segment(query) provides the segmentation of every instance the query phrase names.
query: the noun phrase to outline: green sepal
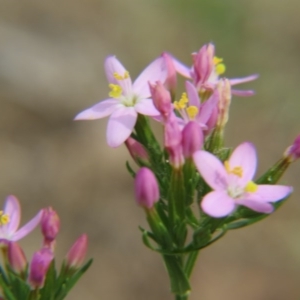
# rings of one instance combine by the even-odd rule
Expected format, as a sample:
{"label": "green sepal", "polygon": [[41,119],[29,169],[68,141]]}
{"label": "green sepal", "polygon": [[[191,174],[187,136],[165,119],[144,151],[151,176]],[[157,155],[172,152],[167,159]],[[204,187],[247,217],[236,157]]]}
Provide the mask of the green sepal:
{"label": "green sepal", "polygon": [[134,178],[135,178],[136,174],[136,173],[131,167],[128,161],[126,161],[126,168],[131,176]]}
{"label": "green sepal", "polygon": [[0,286],[3,294],[5,298],[5,300],[18,300],[20,299],[16,298],[11,290],[11,288],[8,284],[8,283],[4,278],[2,274],[0,274]]}

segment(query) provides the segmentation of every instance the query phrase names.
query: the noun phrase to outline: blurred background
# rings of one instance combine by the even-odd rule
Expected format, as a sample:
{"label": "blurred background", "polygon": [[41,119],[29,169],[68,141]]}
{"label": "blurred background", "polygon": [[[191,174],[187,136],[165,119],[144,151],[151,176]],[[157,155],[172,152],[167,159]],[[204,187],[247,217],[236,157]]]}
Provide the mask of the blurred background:
{"label": "blurred background", "polygon": [[[125,168],[125,161],[130,158],[125,146],[113,150],[107,146],[105,138],[106,119],[89,122],[72,122],[73,118],[78,112],[107,97],[108,88],[103,68],[104,57],[115,53],[134,77],[150,62],[164,51],[168,51],[187,64],[191,64],[190,53],[198,50],[204,43],[215,42],[218,56],[224,58],[227,68],[226,77],[236,77],[259,73],[259,80],[246,84],[243,88],[254,88],[258,94],[250,98],[234,98],[226,138],[228,146],[235,146],[248,139],[256,144],[259,153],[260,173],[278,159],[300,131],[300,92],[299,88],[300,68],[300,2],[296,0],[255,0],[249,1],[229,0],[225,1],[209,0],[126,0],[63,0],[59,1],[1,0],[0,7],[0,195],[3,202],[7,194],[14,194],[21,200],[24,223],[41,208],[51,205],[61,216],[61,231],[57,241],[56,256],[59,263],[79,234],[86,232],[90,239],[88,256],[95,259],[94,264],[66,299],[107,299],[111,300],[154,299],[170,299],[168,279],[160,257],[143,246],[138,225],[146,226],[143,210],[136,206],[133,196],[133,183]],[[280,183],[295,185],[295,194],[281,209],[265,221],[229,234],[208,249],[203,250],[192,277],[192,300],[201,299],[210,300],[221,299],[266,300],[299,299],[300,293],[300,189],[299,184],[300,164],[295,163],[289,170]],[[41,233],[37,230],[21,242],[29,258],[41,243]]]}

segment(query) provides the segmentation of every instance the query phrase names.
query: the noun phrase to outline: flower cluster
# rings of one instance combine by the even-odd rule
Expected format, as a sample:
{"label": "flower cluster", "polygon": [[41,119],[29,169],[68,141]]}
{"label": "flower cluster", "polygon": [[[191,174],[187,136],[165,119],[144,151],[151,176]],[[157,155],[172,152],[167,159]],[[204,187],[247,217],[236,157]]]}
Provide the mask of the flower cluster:
{"label": "flower cluster", "polygon": [[[228,79],[222,76],[226,69],[223,59],[215,56],[215,47],[211,43],[203,46],[198,52],[192,54],[192,67],[187,67],[170,54],[166,52],[152,62],[133,83],[127,69],[112,55],[105,60],[105,70],[110,89],[109,98],[100,102],[78,114],[75,120],[88,120],[102,118],[110,115],[107,128],[107,144],[112,147],[117,147],[124,143],[140,169],[136,171],[127,163],[128,170],[135,179],[135,192],[137,203],[145,209],[151,231],[141,228],[145,245],[162,254],[171,282],[171,290],[181,299],[185,299],[190,290],[189,279],[199,250],[209,245],[221,237],[229,230],[247,226],[264,218],[280,206],[293,190],[291,186],[275,185],[291,162],[299,157],[299,137],[285,152],[281,159],[258,179],[254,178],[257,165],[257,157],[254,145],[249,142],[243,142],[234,150],[224,146],[224,131],[228,121],[232,95],[241,96],[251,96],[255,93],[251,90],[235,90],[232,86],[258,79],[256,74],[241,78]],[[162,143],[158,142],[149,122],[149,117],[162,125],[164,134]],[[186,78],[185,89],[177,98],[177,78],[178,74]],[[193,234],[190,240],[187,234],[188,230],[192,230]],[[198,212],[193,208],[193,204],[197,204]]]}
{"label": "flower cluster", "polygon": [[[18,200],[15,196],[11,195],[6,198],[3,210],[0,213],[0,246],[2,251],[4,266],[6,267],[1,269],[0,279],[1,293],[0,297],[11,300],[16,299],[63,299],[67,294],[74,284],[90,265],[91,261],[82,267],[83,262],[87,251],[87,236],[84,234],[78,239],[70,249],[64,260],[60,273],[56,275],[54,260],[56,238],[60,227],[60,220],[58,215],[51,207],[42,209],[27,223],[22,228],[18,229],[20,221],[21,213],[20,205]],[[44,238],[40,249],[34,253],[30,262],[27,261],[23,250],[17,241],[24,237],[37,227],[40,224],[42,234]]]}

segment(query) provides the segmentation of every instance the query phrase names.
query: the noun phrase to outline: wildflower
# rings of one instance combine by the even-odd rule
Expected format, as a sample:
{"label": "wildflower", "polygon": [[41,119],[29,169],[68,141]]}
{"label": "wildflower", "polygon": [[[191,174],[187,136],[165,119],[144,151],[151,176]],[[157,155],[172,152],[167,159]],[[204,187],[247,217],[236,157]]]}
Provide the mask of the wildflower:
{"label": "wildflower", "polygon": [[19,226],[21,214],[21,210],[20,205],[18,200],[15,196],[11,195],[6,198],[3,211],[0,211],[0,241],[15,241],[19,240],[28,234],[40,223],[42,215],[42,210],[37,213],[37,215],[26,224],[18,230],[17,230]]}
{"label": "wildflower", "polygon": [[107,131],[107,142],[110,147],[118,147],[129,137],[132,132],[139,114],[151,116],[156,116],[160,114],[155,108],[150,97],[149,82],[159,81],[164,82],[167,75],[167,69],[165,61],[163,57],[158,58],[147,67],[132,84],[130,76],[128,72],[118,60],[115,56],[109,56],[105,62],[105,69],[110,89],[109,98],[100,102],[78,114],[74,120],[89,120],[102,118],[111,115],[108,122]]}
{"label": "wildflower", "polygon": [[145,167],[142,167],[137,173],[135,179],[135,194],[137,203],[142,206],[149,209],[153,207],[156,202],[158,201],[160,196],[158,184],[156,179],[155,176],[151,170]]}
{"label": "wildflower", "polygon": [[[193,62],[193,66],[190,68],[181,63],[177,59],[173,58],[173,62],[176,70],[184,77],[192,79],[198,91],[202,92],[206,90],[213,91],[215,88],[219,80],[221,75],[225,72],[226,68],[224,62],[223,64],[223,59],[215,56],[215,48],[213,44],[209,43],[210,44],[205,45],[196,53],[192,53]],[[231,86],[255,80],[259,76],[256,74],[245,77],[239,78],[229,79]],[[232,94],[240,96],[250,96],[255,93],[251,90],[232,90]]]}
{"label": "wildflower", "polygon": [[27,263],[27,261],[24,253],[22,249],[17,242],[9,242],[8,245],[8,253],[7,251],[8,257],[8,261],[10,266],[12,270],[18,274],[20,274],[26,271]]}
{"label": "wildflower", "polygon": [[292,191],[292,187],[279,185],[257,185],[252,181],[256,168],[257,160],[255,148],[251,143],[245,142],[238,146],[232,154],[228,161],[223,164],[220,160],[210,153],[205,151],[199,151],[194,154],[194,161],[198,170],[206,182],[213,190],[213,191],[205,195],[201,203],[201,207],[205,213],[213,217],[223,217],[232,213],[238,205],[243,205],[257,212],[264,213],[270,213],[274,210],[271,202],[276,202],[288,196]]}
{"label": "wildflower", "polygon": [[65,260],[66,262],[66,266],[69,268],[73,268],[78,269],[82,264],[85,258],[87,250],[88,239],[86,234],[83,234],[77,239],[68,252],[68,253]]}
{"label": "wildflower", "polygon": [[44,237],[44,246],[52,248],[53,246],[54,248],[54,242],[57,235],[59,231],[60,225],[60,220],[58,214],[50,207],[43,209],[43,215],[41,221],[41,227],[42,233]]}

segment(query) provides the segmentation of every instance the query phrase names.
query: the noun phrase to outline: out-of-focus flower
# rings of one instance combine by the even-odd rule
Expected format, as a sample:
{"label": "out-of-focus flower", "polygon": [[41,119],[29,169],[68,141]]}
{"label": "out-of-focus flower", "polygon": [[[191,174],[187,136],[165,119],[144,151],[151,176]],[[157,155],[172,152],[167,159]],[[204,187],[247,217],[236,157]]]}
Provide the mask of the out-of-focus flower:
{"label": "out-of-focus flower", "polygon": [[158,184],[156,179],[155,176],[151,170],[145,167],[142,167],[137,173],[135,179],[135,197],[138,204],[144,207],[149,209],[153,207],[156,202],[158,201],[160,196]]}
{"label": "out-of-focus flower", "polygon": [[[173,62],[176,70],[184,77],[192,79],[198,91],[202,92],[206,90],[214,90],[219,80],[220,76],[225,72],[226,68],[221,58],[215,56],[215,48],[213,44],[209,43],[210,44],[205,45],[196,53],[192,53],[193,62],[193,66],[190,68],[181,63],[177,59],[173,58]],[[229,79],[229,81],[232,86],[234,85],[252,81],[258,78],[257,74],[245,77],[239,78]],[[234,88],[231,93],[240,96],[250,96],[255,93],[251,90],[234,90]]]}
{"label": "out-of-focus flower", "polygon": [[52,248],[53,243],[55,240],[60,228],[60,220],[58,215],[56,211],[51,208],[53,207],[48,207],[43,210],[43,215],[41,221],[41,230],[44,237],[44,246]]}
{"label": "out-of-focus flower", "polygon": [[155,108],[150,97],[149,82],[154,82],[159,81],[164,82],[167,75],[167,69],[164,57],[159,57],[146,68],[132,84],[132,82],[128,72],[115,56],[109,56],[105,62],[105,68],[110,90],[108,99],[102,101],[78,114],[74,120],[90,120],[102,118],[111,115],[108,122],[107,131],[107,141],[109,146],[114,147],[118,147],[129,137],[132,132],[139,114],[151,116],[156,116],[160,114]]}
{"label": "out-of-focus flower", "polygon": [[8,261],[10,266],[12,270],[18,274],[25,272],[27,265],[27,261],[24,253],[22,249],[17,242],[9,242],[8,245],[8,253],[7,251],[8,257]]}
{"label": "out-of-focus flower", "polygon": [[289,158],[290,160],[290,162],[292,162],[299,158],[300,158],[300,135],[298,135],[291,146],[287,148],[284,154],[284,156]]}
{"label": "out-of-focus flower", "polygon": [[43,211],[39,211],[35,217],[18,230],[20,222],[21,214],[21,210],[19,202],[17,198],[12,195],[10,195],[6,198],[4,206],[3,211],[0,211],[0,241],[17,241],[19,240],[31,232],[40,222],[42,217]]}
{"label": "out-of-focus flower", "polygon": [[271,202],[276,202],[288,196],[292,191],[292,187],[279,185],[257,185],[252,180],[255,173],[257,161],[256,152],[254,147],[251,143],[245,142],[238,146],[232,154],[228,161],[223,164],[219,159],[210,153],[205,151],[199,151],[194,154],[194,161],[199,172],[207,183],[213,190],[213,191],[205,195],[201,203],[201,207],[205,213],[213,217],[223,217],[232,213],[239,204],[261,213],[270,213],[274,210]]}
{"label": "out-of-focus flower", "polygon": [[42,248],[42,249],[34,253],[31,261],[29,271],[29,275],[28,279],[30,284],[33,289],[41,288],[43,287],[47,272],[52,261],[54,257],[53,253],[50,249],[46,248]]}
{"label": "out-of-focus flower", "polygon": [[88,242],[88,238],[86,234],[83,234],[77,239],[70,249],[66,256],[65,260],[66,266],[70,269],[76,269],[80,268],[85,258],[87,250]]}

